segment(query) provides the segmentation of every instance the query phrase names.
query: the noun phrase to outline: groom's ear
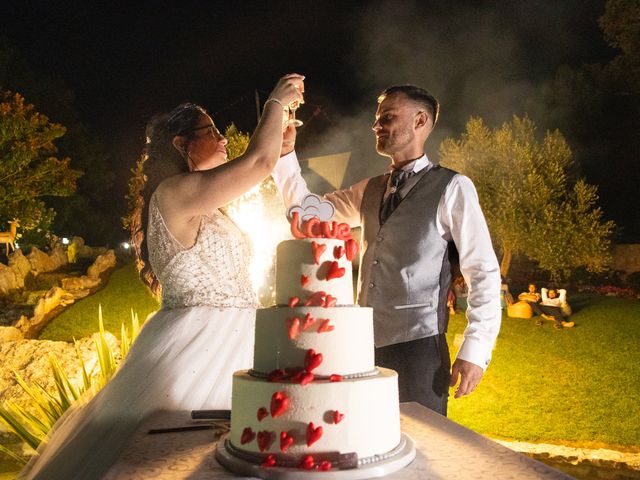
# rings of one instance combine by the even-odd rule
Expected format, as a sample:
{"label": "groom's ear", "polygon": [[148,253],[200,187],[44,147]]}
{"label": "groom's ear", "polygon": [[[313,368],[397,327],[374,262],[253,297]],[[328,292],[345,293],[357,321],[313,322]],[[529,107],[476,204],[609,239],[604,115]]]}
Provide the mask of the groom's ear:
{"label": "groom's ear", "polygon": [[419,111],[416,116],[414,124],[416,129],[420,128],[429,127],[429,118],[428,114],[424,111]]}

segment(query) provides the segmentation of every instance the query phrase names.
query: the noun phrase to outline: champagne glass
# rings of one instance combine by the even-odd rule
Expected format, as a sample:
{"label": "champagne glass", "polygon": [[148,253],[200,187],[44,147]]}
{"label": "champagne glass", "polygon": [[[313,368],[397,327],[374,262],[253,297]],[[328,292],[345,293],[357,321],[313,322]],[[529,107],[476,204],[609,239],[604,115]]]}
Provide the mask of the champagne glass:
{"label": "champagne glass", "polygon": [[304,103],[304,100],[296,100],[288,103],[288,108],[290,112],[290,116],[288,120],[288,125],[291,125],[297,128],[303,125],[302,121],[296,118],[296,111],[300,106],[300,105]]}

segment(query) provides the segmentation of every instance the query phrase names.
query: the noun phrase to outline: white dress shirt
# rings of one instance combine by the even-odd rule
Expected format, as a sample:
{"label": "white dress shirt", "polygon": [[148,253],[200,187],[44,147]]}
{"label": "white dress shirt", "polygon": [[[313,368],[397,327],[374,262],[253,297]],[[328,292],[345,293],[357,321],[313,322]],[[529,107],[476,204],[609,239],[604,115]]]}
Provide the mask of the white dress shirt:
{"label": "white dress shirt", "polygon": [[[500,289],[501,281],[498,264],[484,216],[481,210],[474,185],[468,177],[457,173],[448,185],[438,207],[437,228],[443,239],[454,242],[459,253],[461,272],[469,289],[467,315],[468,325],[464,332],[464,340],[456,357],[476,364],[484,369],[488,366],[501,323]],[[280,158],[272,174],[275,183],[282,195],[287,208],[300,202],[310,192],[302,176],[296,153],[292,152]],[[360,208],[364,192],[369,180],[365,179],[348,188],[327,194],[323,197],[332,202],[336,209],[336,221],[348,223],[352,227],[361,226]],[[425,155],[402,168],[417,173],[426,168],[431,169],[433,165]],[[400,191],[403,198],[421,177],[414,175],[407,179]],[[385,194],[389,195],[389,185]]]}
{"label": "white dress shirt", "polygon": [[541,305],[559,307],[566,316],[572,315],[571,309],[566,299],[567,295],[566,289],[558,289],[557,292],[560,296],[553,298],[548,298],[548,288],[541,288]]}

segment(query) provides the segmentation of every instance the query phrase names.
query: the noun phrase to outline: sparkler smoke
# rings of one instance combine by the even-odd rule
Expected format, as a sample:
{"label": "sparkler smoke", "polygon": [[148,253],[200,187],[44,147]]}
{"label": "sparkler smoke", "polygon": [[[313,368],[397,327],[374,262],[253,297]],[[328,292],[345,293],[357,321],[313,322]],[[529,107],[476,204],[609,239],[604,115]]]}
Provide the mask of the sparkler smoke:
{"label": "sparkler smoke", "polygon": [[[438,124],[426,144],[426,151],[431,161],[438,162],[438,148],[444,138],[460,134],[471,116],[481,116],[488,125],[499,125],[517,115],[529,114],[541,128],[558,128],[549,122],[541,87],[543,80],[554,77],[556,66],[573,59],[563,58],[555,45],[576,43],[579,37],[572,29],[574,1],[561,5],[551,0],[541,0],[530,3],[518,2],[511,7],[502,4],[498,12],[496,4],[473,7],[450,6],[449,2],[420,2],[407,0],[381,3],[367,9],[361,20],[361,27],[354,32],[356,39],[355,46],[351,54],[352,64],[358,66],[358,76],[353,79],[365,94],[365,103],[354,109],[356,114],[344,114],[345,108],[329,107],[334,125],[321,137],[309,140],[308,152],[304,157],[351,151],[352,159],[343,186],[348,186],[360,179],[383,172],[389,161],[376,153],[372,131],[377,95],[389,85],[409,83],[424,87],[438,98],[442,106]],[[542,47],[539,51],[531,51],[530,41],[534,36]],[[313,185],[317,187],[324,193],[329,189],[327,185]],[[547,12],[547,15],[530,15],[534,10]],[[600,8],[587,1],[587,9]],[[545,60],[546,71],[536,59]],[[546,44],[539,34],[545,32]]]}

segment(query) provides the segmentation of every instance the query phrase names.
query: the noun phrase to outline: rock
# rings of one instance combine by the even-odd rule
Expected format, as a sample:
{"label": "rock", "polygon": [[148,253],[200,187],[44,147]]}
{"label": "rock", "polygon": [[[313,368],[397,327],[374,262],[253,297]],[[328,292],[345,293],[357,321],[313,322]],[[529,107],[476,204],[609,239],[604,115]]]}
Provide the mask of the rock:
{"label": "rock", "polygon": [[[73,254],[80,256],[89,255],[98,255],[87,271],[87,275],[80,277],[64,277],[64,273],[54,273],[61,267],[68,263],[68,248],[55,241],[50,254],[45,253],[34,246],[27,258],[19,251],[10,257],[10,267],[0,263],[0,296],[9,296],[9,302],[24,304],[24,300],[16,300],[14,292],[27,288],[37,288],[44,284],[48,288],[51,284],[63,287],[52,286],[45,294],[29,295],[39,297],[36,302],[28,302],[29,305],[34,304],[33,313],[29,311],[19,312],[24,314],[16,321],[17,315],[0,315],[0,326],[10,325],[16,328],[24,338],[35,338],[41,329],[66,306],[97,291],[107,279],[110,272],[118,264],[114,250],[87,247],[81,237],[73,237],[72,244],[79,250]],[[15,331],[3,333],[8,338],[14,339]],[[23,297],[30,294],[24,292],[18,293]],[[34,276],[42,282],[32,281]],[[26,287],[24,280],[29,276]]]}
{"label": "rock", "polygon": [[625,452],[609,449],[596,449],[569,447],[569,446],[539,443],[513,442],[493,439],[497,442],[511,449],[568,472],[581,478],[591,478],[595,479],[606,478],[640,478],[640,453]]}
{"label": "rock", "polygon": [[59,305],[67,303],[70,299],[73,304],[73,297],[67,292],[61,288],[57,287],[53,287],[39,300],[34,309],[34,317],[43,317],[58,307]]}
{"label": "rock", "polygon": [[43,290],[34,290],[26,292],[25,291],[26,296],[26,300],[25,301],[28,305],[32,305],[35,306],[38,302],[48,291],[47,289]]}
{"label": "rock", "polygon": [[69,244],[70,245],[74,245],[78,250],[82,249],[85,245],[85,242],[83,238],[79,236],[73,236]]}
{"label": "rock", "polygon": [[23,336],[20,330],[12,326],[5,326],[0,328],[0,343],[21,340]]}
{"label": "rock", "polygon": [[57,245],[53,249],[49,256],[54,266],[53,271],[57,270],[68,263],[67,257],[66,250],[63,246]]}
{"label": "rock", "polygon": [[69,257],[69,251],[71,251],[71,255],[75,256],[76,260],[81,258],[84,259],[91,258],[95,258],[107,251],[106,247],[92,247],[85,245],[84,239],[80,237],[74,236],[71,240],[68,246],[67,253]]}
{"label": "rock", "polygon": [[75,295],[75,292],[84,290],[88,290],[93,289],[100,285],[100,278],[91,277],[87,276],[83,276],[79,277],[70,277],[61,279],[61,288]]}
{"label": "rock", "polygon": [[36,275],[45,272],[51,272],[56,270],[67,263],[67,257],[65,249],[59,245],[55,245],[50,255],[43,252],[36,247],[33,247],[27,258],[29,261],[31,267],[31,271]]}
{"label": "rock", "polygon": [[109,249],[104,253],[99,255],[94,262],[88,269],[87,274],[89,277],[98,278],[100,277],[102,273],[114,268],[116,266],[117,260],[114,249]]}
{"label": "rock", "polygon": [[[20,340],[11,342],[0,343],[0,361],[4,368],[0,370],[0,397],[4,401],[12,401],[26,407],[30,404],[28,396],[16,381],[13,371],[16,371],[30,386],[36,382],[43,386],[49,393],[55,394],[56,391],[49,358],[54,356],[72,382],[78,386],[82,385],[82,370],[73,344],[67,342],[32,340]],[[78,348],[91,378],[101,374],[93,336],[78,340]],[[107,341],[118,363],[120,359],[119,342],[111,333],[106,332]]]}
{"label": "rock", "polygon": [[20,330],[25,338],[35,338],[39,332],[58,312],[61,308],[76,301],[73,295],[59,287],[52,287],[38,302],[34,308],[33,316],[30,318],[22,317],[14,326]]}
{"label": "rock", "polygon": [[9,256],[8,263],[9,267],[13,269],[16,275],[18,281],[19,287],[17,288],[24,288],[24,280],[30,272],[31,266],[29,261],[23,254],[21,249],[17,249],[16,251]]}
{"label": "rock", "polygon": [[[13,291],[18,289],[19,282],[16,276],[15,272],[12,268],[0,263],[0,295],[6,295]],[[22,283],[24,286],[24,279]]]}

